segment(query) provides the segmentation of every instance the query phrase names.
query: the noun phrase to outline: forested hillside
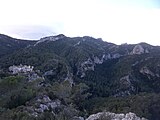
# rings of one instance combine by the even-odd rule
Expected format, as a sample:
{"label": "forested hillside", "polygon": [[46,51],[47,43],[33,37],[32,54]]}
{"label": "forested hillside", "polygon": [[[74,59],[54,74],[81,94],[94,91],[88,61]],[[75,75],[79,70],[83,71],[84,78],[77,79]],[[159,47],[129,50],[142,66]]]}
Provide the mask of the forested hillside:
{"label": "forested hillside", "polygon": [[[113,43],[106,42],[99,38],[97,39],[89,36],[79,37],[75,37],[71,38],[61,34],[59,35],[46,37],[36,41],[32,41],[15,39],[5,35],[0,35],[0,119],[5,120],[83,120],[85,119],[90,120],[95,120],[90,118],[95,117],[97,112],[112,112],[112,113],[100,114],[103,115],[105,120],[108,115],[113,117],[113,113],[117,117],[121,113],[126,114],[122,116],[127,119],[127,115],[132,117],[135,115],[128,112],[131,112],[142,118],[143,117],[150,120],[159,120],[160,116],[160,46],[153,46],[146,43],[117,45]],[[88,117],[92,114],[95,114],[95,116]],[[98,119],[103,119],[99,117]]]}

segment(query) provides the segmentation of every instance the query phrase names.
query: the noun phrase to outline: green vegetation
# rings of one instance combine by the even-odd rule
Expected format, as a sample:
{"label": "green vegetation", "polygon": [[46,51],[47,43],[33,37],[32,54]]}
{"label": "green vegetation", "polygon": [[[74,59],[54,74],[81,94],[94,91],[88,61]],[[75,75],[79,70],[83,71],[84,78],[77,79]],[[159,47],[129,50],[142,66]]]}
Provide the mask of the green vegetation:
{"label": "green vegetation", "polygon": [[[5,120],[71,120],[72,117],[79,116],[88,117],[88,115],[102,111],[108,111],[118,113],[124,113],[133,112],[137,114],[138,116],[147,118],[153,120],[158,120],[160,117],[160,67],[160,47],[156,47],[143,43],[139,44],[145,49],[146,49],[150,52],[146,54],[134,55],[130,55],[135,45],[120,45],[120,46],[110,43],[104,42],[99,39],[95,39],[91,37],[79,37],[73,38],[65,37],[56,41],[47,41],[35,45],[36,41],[19,41],[4,35],[0,40],[0,119]],[[11,65],[19,65],[21,64],[34,66],[34,72],[32,73],[22,73],[13,75],[8,69]],[[42,96],[47,96],[45,101],[54,101],[59,100],[61,105],[58,107],[51,109],[51,106],[40,112],[35,111],[40,109],[40,104],[44,109],[48,103],[41,104],[45,102],[36,102],[44,97]],[[85,77],[81,77],[77,74],[81,67],[82,63],[88,60],[89,57],[93,62],[90,66],[94,65],[94,70],[85,70]],[[104,54],[112,56],[100,64],[94,64],[94,57],[98,57],[101,61]],[[39,76],[39,78],[29,82],[29,75],[35,73]],[[114,58],[118,53],[121,57]],[[7,44],[12,45],[7,48]],[[148,69],[143,71],[143,67]],[[72,78],[74,83],[72,85]],[[106,119],[102,117],[101,119]]]}
{"label": "green vegetation", "polygon": [[128,113],[129,111],[137,114],[138,116],[147,118],[153,120],[154,120],[160,117],[158,113],[160,112],[160,102],[159,104],[160,98],[160,94],[150,93],[152,94],[145,93],[141,93],[137,95],[134,95],[126,97],[122,97],[114,98],[116,97],[102,98],[95,98],[88,100],[85,101],[84,104],[83,103],[85,110],[86,108],[88,112],[89,110],[89,114],[91,114],[99,112],[104,110],[106,111],[110,111],[116,113]]}

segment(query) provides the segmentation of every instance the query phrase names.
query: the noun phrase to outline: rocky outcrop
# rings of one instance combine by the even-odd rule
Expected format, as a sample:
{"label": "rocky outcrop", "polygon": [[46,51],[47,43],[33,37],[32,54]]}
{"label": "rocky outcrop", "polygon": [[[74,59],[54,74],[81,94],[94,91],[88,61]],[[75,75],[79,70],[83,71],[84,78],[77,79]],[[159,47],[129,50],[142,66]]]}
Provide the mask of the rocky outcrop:
{"label": "rocky outcrop", "polygon": [[36,117],[38,116],[38,114],[42,113],[46,110],[52,109],[52,110],[60,106],[61,104],[61,103],[58,99],[54,101],[51,100],[48,96],[44,95],[44,96],[37,98],[37,99],[33,105],[32,103],[32,106],[27,107],[27,108],[29,112],[32,108],[32,112],[31,115],[35,115],[36,114],[35,118]]}
{"label": "rocky outcrop", "polygon": [[28,78],[29,82],[31,82],[38,79],[45,79],[41,77],[37,74],[38,73],[32,72],[28,74]]}
{"label": "rocky outcrop", "polygon": [[31,101],[33,102],[27,104],[26,111],[29,115],[36,117],[37,117],[42,113],[45,111],[49,111],[49,110],[53,111],[61,106],[61,101],[57,99],[53,101],[54,100],[52,100],[46,95],[42,95],[44,96],[40,96],[35,99],[37,100]]}
{"label": "rocky outcrop", "polygon": [[82,117],[79,117],[75,116],[72,120],[86,120]]}
{"label": "rocky outcrop", "polygon": [[137,115],[136,117],[136,114],[130,112],[126,114],[117,114],[109,112],[100,112],[96,114],[94,114],[89,116],[86,120],[146,120],[148,119],[138,117]]}
{"label": "rocky outcrop", "polygon": [[51,36],[42,38],[37,42],[36,42],[34,46],[38,45],[39,43],[48,42],[55,41],[65,38],[66,36],[62,34],[55,36]]}
{"label": "rocky outcrop", "polygon": [[32,66],[22,65],[16,66],[14,65],[9,67],[9,71],[13,73],[12,74],[24,73],[31,72],[32,72],[34,67]]}
{"label": "rocky outcrop", "polygon": [[102,64],[103,62],[103,55],[101,59],[100,60],[97,56],[92,58],[94,58],[94,63],[97,64]]}
{"label": "rocky outcrop", "polygon": [[160,77],[159,72],[154,73],[152,69],[151,71],[148,67],[144,66],[146,67],[142,67],[140,70],[140,73],[147,76],[149,80],[150,79],[153,77],[155,77],[159,78]]}
{"label": "rocky outcrop", "polygon": [[83,62],[83,64],[82,62],[77,73],[78,77],[79,76],[79,74],[82,79],[85,75],[85,72],[89,70],[93,70],[94,71],[95,64],[94,63],[91,58],[88,58],[88,60]]}
{"label": "rocky outcrop", "polygon": [[78,116],[78,110],[76,110],[73,106],[64,104],[62,101],[56,98],[55,99],[51,99],[49,96],[45,95],[42,95],[35,98],[35,99],[31,101],[26,104],[25,108],[23,108],[28,115],[29,113],[29,115],[38,119],[42,114],[46,112],[50,112],[54,116],[57,118],[58,118],[63,115],[64,116],[68,118],[67,120],[84,120],[83,117]]}
{"label": "rocky outcrop", "polygon": [[139,54],[149,53],[148,49],[144,49],[142,45],[138,44],[139,45],[136,45],[133,49],[131,53],[131,55],[136,54],[141,55]]}
{"label": "rocky outcrop", "polygon": [[132,75],[127,75],[125,76],[120,78],[119,83],[119,87],[116,91],[116,94],[114,94],[114,97],[117,97],[122,96],[120,97],[125,96],[126,96],[130,95],[135,92],[136,89],[135,88],[133,84],[131,83],[135,80],[130,76]]}
{"label": "rocky outcrop", "polygon": [[66,76],[65,81],[68,81],[72,87],[73,83],[74,85],[73,78],[73,74],[68,72],[67,77]]}
{"label": "rocky outcrop", "polygon": [[81,41],[79,41],[73,46],[75,47],[79,45],[80,45]]}
{"label": "rocky outcrop", "polygon": [[120,57],[123,56],[118,53],[114,54],[110,55],[112,54],[103,54],[101,58],[100,56],[100,58],[96,56],[92,56],[91,58],[88,58],[88,60],[81,63],[81,64],[77,73],[78,76],[79,74],[82,79],[85,75],[85,72],[89,70],[95,71],[94,70],[94,69],[97,64],[101,64],[105,61],[111,59],[115,59]]}
{"label": "rocky outcrop", "polygon": [[14,75],[18,75],[16,74],[24,76],[29,80],[27,81],[31,82],[38,79],[42,78],[43,80],[43,78],[38,75],[33,69],[35,67],[28,65],[30,66],[20,64],[19,66],[15,66],[15,65],[9,67],[9,71]]}
{"label": "rocky outcrop", "polygon": [[147,67],[144,67],[140,69],[140,73],[145,74],[143,75],[147,74],[145,75],[149,75],[153,77],[156,75]]}
{"label": "rocky outcrop", "polygon": [[57,74],[56,71],[57,70],[48,70],[50,71],[46,71],[43,75],[44,76],[55,76]]}
{"label": "rocky outcrop", "polygon": [[126,76],[125,76],[121,78],[120,79],[120,83],[126,86],[130,86],[131,84],[130,76],[128,75]]}
{"label": "rocky outcrop", "polygon": [[135,46],[132,51],[131,54],[141,54],[145,53],[145,49],[140,45],[139,44]]}

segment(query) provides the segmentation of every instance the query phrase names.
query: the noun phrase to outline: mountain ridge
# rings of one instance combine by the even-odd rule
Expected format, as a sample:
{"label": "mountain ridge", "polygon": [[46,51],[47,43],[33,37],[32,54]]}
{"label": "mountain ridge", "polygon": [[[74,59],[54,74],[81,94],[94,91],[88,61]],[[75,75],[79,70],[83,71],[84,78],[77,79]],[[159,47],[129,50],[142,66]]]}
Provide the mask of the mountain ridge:
{"label": "mountain ridge", "polygon": [[[63,110],[67,110],[77,114],[69,116],[65,119],[71,120],[74,116],[81,115],[86,118],[87,114],[95,114],[95,112],[101,112],[106,110],[110,112],[121,113],[135,112],[139,116],[154,120],[159,118],[158,109],[154,110],[154,108],[159,108],[158,103],[160,96],[160,46],[153,46],[146,43],[132,44],[126,44],[118,45],[106,42],[99,38],[97,39],[89,36],[79,37],[68,37],[62,34],[61,35],[44,37],[37,41],[23,41],[2,35],[0,35],[0,59],[0,93],[3,93],[0,97],[0,110],[5,111],[1,113],[3,116],[6,109],[10,109],[9,114],[18,112],[19,113],[22,108],[22,114],[32,117],[36,116],[39,118],[46,114],[56,117],[55,118],[61,114],[66,117]],[[145,105],[140,107],[134,107],[139,101],[142,105],[143,101],[145,101]],[[26,97],[22,94],[26,92]],[[137,102],[135,103],[131,100],[133,99]],[[55,114],[53,115],[50,111],[51,110]],[[151,96],[155,97],[153,101]],[[59,112],[55,111],[59,108]],[[99,102],[92,104],[95,101]],[[6,47],[8,43],[10,46]]]}

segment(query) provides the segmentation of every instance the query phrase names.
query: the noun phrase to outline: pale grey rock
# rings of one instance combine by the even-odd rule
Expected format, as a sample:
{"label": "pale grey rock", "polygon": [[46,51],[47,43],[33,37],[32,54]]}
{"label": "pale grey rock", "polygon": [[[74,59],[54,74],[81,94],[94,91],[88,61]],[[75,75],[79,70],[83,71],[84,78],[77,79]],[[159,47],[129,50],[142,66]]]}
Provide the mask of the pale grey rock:
{"label": "pale grey rock", "polygon": [[136,61],[136,62],[132,64],[132,66],[136,66],[139,62],[140,61]]}
{"label": "pale grey rock", "polygon": [[42,113],[46,110],[49,110],[48,106],[44,104],[40,104],[39,108],[34,110],[36,110],[36,112]]}
{"label": "pale grey rock", "polygon": [[82,117],[79,117],[75,116],[75,118],[74,116],[72,120],[86,120]]}
{"label": "pale grey rock", "polygon": [[103,53],[102,60],[105,60],[106,55],[104,54]]}
{"label": "pale grey rock", "polygon": [[140,69],[140,73],[144,74],[145,76],[145,74],[150,75],[154,77],[155,75],[151,70],[150,71],[148,67],[144,67]]}
{"label": "pale grey rock", "polygon": [[48,70],[50,71],[46,71],[43,76],[56,75],[56,72],[53,70]]}
{"label": "pale grey rock", "polygon": [[34,67],[29,65],[30,66],[20,64],[19,66],[15,66],[15,65],[9,67],[9,71],[13,74],[23,75],[27,77],[28,78],[28,82],[31,82],[38,79],[42,78],[43,80],[43,78],[38,75],[33,69],[34,69]]}
{"label": "pale grey rock", "polygon": [[34,112],[30,114],[31,116],[38,117],[38,113],[36,112]]}
{"label": "pale grey rock", "polygon": [[69,81],[69,82],[72,88],[73,83],[74,85],[73,78],[73,74],[69,72],[69,71],[68,69],[67,78],[66,76],[65,81]]}
{"label": "pale grey rock", "polygon": [[157,72],[156,77],[160,77],[160,76]]}
{"label": "pale grey rock", "polygon": [[60,100],[56,100],[53,102],[49,102],[47,105],[47,106],[52,108],[53,109],[58,108],[56,107],[60,107],[61,103],[61,101]]}
{"label": "pale grey rock", "polygon": [[114,54],[113,53],[112,59],[115,59],[120,57],[122,56],[118,53]]}
{"label": "pale grey rock", "polygon": [[116,59],[122,56],[124,56],[118,53],[114,53],[116,54],[106,54],[108,55],[104,54],[102,57],[103,60]]}
{"label": "pale grey rock", "polygon": [[87,58],[89,59],[85,61],[81,63],[81,64],[77,73],[77,75],[81,74],[80,75],[82,79],[85,75],[85,72],[89,70],[90,70],[94,71],[95,63],[90,59],[92,58]]}
{"label": "pale grey rock", "polygon": [[46,102],[51,102],[51,99],[46,95],[44,95],[41,102],[48,103]]}
{"label": "pale grey rock", "polygon": [[145,53],[149,53],[149,50],[147,49],[145,49]]}
{"label": "pale grey rock", "polygon": [[145,52],[144,48],[140,45],[139,44],[135,46],[132,51],[131,54],[141,54],[145,53]]}
{"label": "pale grey rock", "polygon": [[88,60],[83,62],[82,64],[81,62],[81,68],[85,71],[90,70],[94,70],[94,67],[93,62],[89,57]]}
{"label": "pale grey rock", "polygon": [[81,77],[80,75],[81,78],[85,77],[85,72],[82,72]]}
{"label": "pale grey rock", "polygon": [[50,36],[42,38],[34,44],[34,46],[38,45],[39,43],[48,42],[55,41],[65,38],[67,36],[62,35],[61,33],[60,35],[54,36]]}
{"label": "pale grey rock", "polygon": [[86,120],[102,120],[100,119],[106,120],[104,119],[109,120],[146,120],[148,119],[138,117],[138,115],[137,117],[135,113],[128,112],[130,113],[124,114],[117,114],[109,112],[100,112],[96,114],[94,114],[89,116]]}
{"label": "pale grey rock", "polygon": [[153,58],[154,57],[146,57],[145,60],[146,61]]}
{"label": "pale grey rock", "polygon": [[103,54],[103,57],[102,55],[103,60],[107,60],[112,58],[111,55],[112,54]]}
{"label": "pale grey rock", "polygon": [[80,45],[81,41],[78,41],[75,45],[74,43],[74,47]]}
{"label": "pale grey rock", "polygon": [[119,83],[120,87],[116,89],[116,94],[114,94],[114,97],[119,97],[120,95],[120,97],[124,96],[128,96],[135,92],[136,90],[133,84],[131,83],[136,80],[130,75],[125,75],[127,76],[122,77],[119,79]]}
{"label": "pale grey rock", "polygon": [[13,73],[12,74],[24,73],[31,72],[32,72],[34,67],[29,65],[30,66],[25,65],[21,65],[17,66],[14,65],[9,67],[9,71]]}
{"label": "pale grey rock", "polygon": [[120,82],[125,85],[128,86],[132,85],[131,84],[130,77],[128,74],[127,76],[125,76],[121,78],[120,77]]}
{"label": "pale grey rock", "polygon": [[33,72],[29,74],[28,73],[28,78],[29,82],[33,82],[32,81],[42,78],[39,76],[38,75],[38,74],[34,72]]}
{"label": "pale grey rock", "polygon": [[105,55],[105,60],[111,59],[111,54],[107,54],[109,55]]}
{"label": "pale grey rock", "polygon": [[102,64],[103,62],[103,55],[101,61],[97,56],[95,57],[94,58],[94,63],[97,64]]}
{"label": "pale grey rock", "polygon": [[42,95],[44,96],[39,96],[32,106],[28,106],[27,109],[28,113],[30,113],[30,115],[37,117],[38,116],[42,113],[46,111],[50,111],[49,110],[53,111],[57,108],[61,107],[62,106],[61,101],[57,99],[56,100],[52,100],[46,95]]}
{"label": "pale grey rock", "polygon": [[101,58],[100,58],[96,56],[92,56],[92,58],[88,58],[86,61],[82,62],[78,70],[77,75],[79,75],[80,73],[81,78],[85,77],[85,72],[89,70],[95,71],[94,70],[94,69],[96,65],[97,64],[101,64],[105,61],[111,59],[115,59],[120,57],[123,56],[118,53],[112,55],[110,54],[105,55],[107,54],[103,54]]}

